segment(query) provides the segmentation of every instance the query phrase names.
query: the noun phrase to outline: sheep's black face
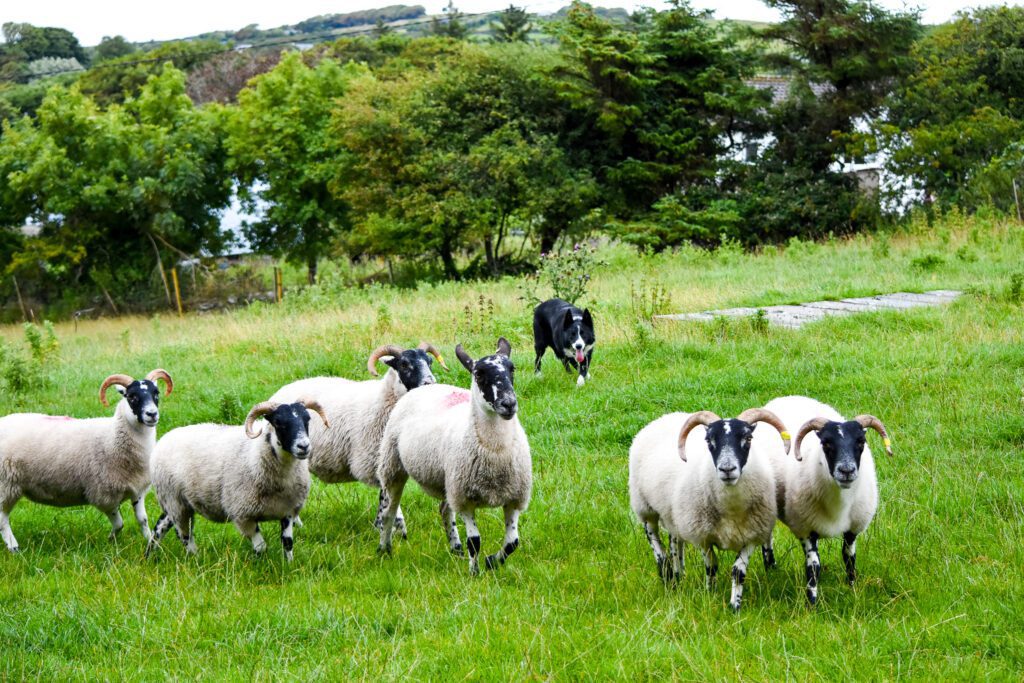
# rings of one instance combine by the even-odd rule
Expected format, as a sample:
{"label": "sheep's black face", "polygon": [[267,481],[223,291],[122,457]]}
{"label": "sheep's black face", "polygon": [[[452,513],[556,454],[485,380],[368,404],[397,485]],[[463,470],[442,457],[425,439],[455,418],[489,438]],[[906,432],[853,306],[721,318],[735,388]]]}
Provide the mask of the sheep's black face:
{"label": "sheep's black face", "polygon": [[721,481],[728,485],[736,485],[747,462],[754,430],[753,426],[742,420],[733,418],[719,420],[707,426],[705,439]]}
{"label": "sheep's black face", "polygon": [[497,354],[479,359],[475,362],[473,372],[474,381],[479,388],[487,404],[503,419],[510,420],[517,414],[517,399],[514,388],[514,365],[508,357]]}
{"label": "sheep's black face", "polygon": [[855,482],[858,476],[861,458],[866,440],[865,429],[856,421],[839,422],[831,421],[817,432],[830,472],[837,484],[843,488],[848,488]]}
{"label": "sheep's black face", "polygon": [[280,404],[274,411],[267,413],[264,417],[274,430],[283,450],[291,454],[298,459],[305,459],[310,456],[311,446],[308,431],[310,414],[302,403]]}
{"label": "sheep's black face", "polygon": [[123,396],[139,423],[151,427],[157,425],[159,418],[159,388],[153,381],[143,379],[134,381],[126,387],[114,385],[116,390]]}
{"label": "sheep's black face", "polygon": [[509,342],[502,336],[498,341],[496,353],[475,361],[458,345],[455,351],[458,358],[465,368],[472,374],[474,385],[478,387],[487,407],[503,419],[510,420],[516,415],[518,406],[514,385],[514,365],[510,358],[511,348]]}
{"label": "sheep's black face", "polygon": [[435,383],[437,383],[431,369],[433,359],[426,351],[418,349],[404,350],[400,355],[383,360],[387,365],[396,371],[403,386],[408,390]]}

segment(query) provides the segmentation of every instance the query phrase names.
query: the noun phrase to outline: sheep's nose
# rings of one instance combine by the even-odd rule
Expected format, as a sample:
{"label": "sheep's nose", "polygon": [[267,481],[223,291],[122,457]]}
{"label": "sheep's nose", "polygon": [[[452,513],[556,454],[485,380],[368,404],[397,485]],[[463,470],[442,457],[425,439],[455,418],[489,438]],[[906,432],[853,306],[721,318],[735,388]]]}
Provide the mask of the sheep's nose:
{"label": "sheep's nose", "polygon": [[842,463],[837,466],[837,471],[842,475],[849,477],[856,473],[856,466],[850,463]]}
{"label": "sheep's nose", "polygon": [[736,463],[729,461],[731,462],[723,463],[718,468],[723,474],[730,474],[737,470],[737,466]]}
{"label": "sheep's nose", "polygon": [[158,415],[158,410],[154,409],[150,409],[145,411],[144,410],[144,415],[147,419],[152,420],[157,419]]}
{"label": "sheep's nose", "polygon": [[297,441],[294,446],[295,453],[300,454],[305,454],[309,451],[310,443],[308,439],[304,439]]}
{"label": "sheep's nose", "polygon": [[422,382],[421,386],[431,385],[436,383],[436,379],[432,375],[423,379]]}
{"label": "sheep's nose", "polygon": [[507,419],[509,419],[516,414],[517,406],[517,400],[514,398],[504,398],[499,403],[499,414]]}

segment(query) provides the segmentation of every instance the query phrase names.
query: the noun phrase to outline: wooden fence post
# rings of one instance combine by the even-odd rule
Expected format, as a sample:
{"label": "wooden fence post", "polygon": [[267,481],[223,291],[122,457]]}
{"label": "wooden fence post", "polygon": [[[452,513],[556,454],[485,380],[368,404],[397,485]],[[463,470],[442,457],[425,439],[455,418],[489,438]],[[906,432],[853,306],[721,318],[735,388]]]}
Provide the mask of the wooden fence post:
{"label": "wooden fence post", "polygon": [[175,297],[176,299],[179,317],[183,317],[183,311],[180,294],[179,280],[176,267],[171,269]]}

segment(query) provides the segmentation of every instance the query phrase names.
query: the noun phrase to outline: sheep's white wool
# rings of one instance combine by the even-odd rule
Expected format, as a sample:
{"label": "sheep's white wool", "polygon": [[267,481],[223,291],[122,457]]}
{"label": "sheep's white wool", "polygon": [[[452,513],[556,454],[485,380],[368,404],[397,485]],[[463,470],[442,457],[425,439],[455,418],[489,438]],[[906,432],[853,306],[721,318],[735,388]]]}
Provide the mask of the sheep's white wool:
{"label": "sheep's white wool", "polygon": [[18,545],[9,523],[9,512],[22,496],[38,503],[60,507],[90,505],[104,512],[112,523],[112,538],[123,525],[118,508],[126,499],[131,501],[144,538],[150,536],[143,499],[150,483],[149,463],[156,442],[154,426],[141,425],[125,399],[117,403],[113,417],[77,419],[39,414],[12,414],[0,419],[0,534],[9,550],[18,551]]}
{"label": "sheep's white wool", "polygon": [[259,521],[276,520],[281,522],[281,537],[286,559],[292,558],[292,520],[304,506],[310,487],[310,481],[307,461],[295,458],[283,449],[272,425],[265,423],[261,434],[253,439],[248,438],[243,427],[212,424],[194,425],[171,430],[158,441],[153,457],[153,486],[164,514],[158,523],[149,550],[174,524],[188,552],[196,551],[193,528],[193,513],[215,522],[231,522],[252,544],[257,554],[267,547],[258,526]]}
{"label": "sheep's white wool", "polygon": [[[750,553],[759,545],[769,543],[776,518],[775,485],[770,459],[776,453],[784,455],[784,446],[778,432],[767,424],[756,424],[747,461],[738,480],[731,484],[722,481],[705,438],[705,428],[697,427],[688,434],[685,444],[686,460],[681,460],[678,443],[680,432],[690,414],[680,412],[662,416],[644,427],[635,437],[630,448],[629,485],[631,507],[644,526],[661,574],[666,579],[673,578],[676,566],[682,568],[682,542],[689,542],[699,547],[704,555],[709,586],[718,570],[714,548],[739,552],[734,568],[731,606],[738,610],[742,596],[742,585]],[[679,548],[669,555],[664,551],[659,532],[659,524],[669,532],[670,546]],[[731,455],[723,451],[720,458]]]}
{"label": "sheep's white wool", "polygon": [[[455,516],[461,517],[466,525],[471,571],[477,571],[480,540],[474,518],[475,509],[485,507],[504,508],[506,529],[502,550],[486,558],[487,568],[498,567],[519,544],[517,517],[528,505],[532,487],[532,466],[529,443],[517,416],[507,420],[500,417],[487,402],[475,378],[470,391],[448,385],[434,384],[409,393],[398,402],[385,429],[381,447],[378,477],[396,506],[408,478],[415,480],[427,494],[442,500],[441,511],[452,552],[461,552],[461,543],[454,525]],[[389,552],[391,543],[389,510],[385,510],[381,535],[381,549]],[[492,365],[503,370],[503,364],[496,361]]]}
{"label": "sheep's white wool", "polygon": [[[818,437],[813,431],[805,436],[800,449],[802,460],[798,461],[791,457],[773,457],[772,463],[777,481],[777,496],[780,519],[801,542],[805,552],[807,585],[806,596],[813,605],[817,601],[820,562],[817,545],[818,538],[842,537],[844,562],[848,580],[852,584],[855,574],[855,538],[868,527],[877,509],[878,489],[874,462],[870,448],[865,444],[861,453],[856,479],[845,488],[839,486],[829,469],[827,460]],[[795,433],[809,420],[820,417],[837,422],[846,421],[833,407],[805,396],[787,396],[772,400],[765,407],[779,416],[790,432]],[[841,438],[845,435],[841,426],[837,431]]]}

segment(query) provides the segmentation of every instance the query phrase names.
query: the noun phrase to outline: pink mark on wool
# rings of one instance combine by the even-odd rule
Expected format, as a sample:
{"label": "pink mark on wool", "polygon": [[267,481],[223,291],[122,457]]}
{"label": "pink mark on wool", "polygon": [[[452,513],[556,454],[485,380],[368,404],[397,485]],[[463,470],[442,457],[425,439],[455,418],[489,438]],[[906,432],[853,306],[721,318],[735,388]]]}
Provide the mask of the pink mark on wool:
{"label": "pink mark on wool", "polygon": [[47,420],[68,421],[75,420],[75,418],[68,416],[53,416],[47,415],[42,417]]}
{"label": "pink mark on wool", "polygon": [[463,391],[453,391],[444,398],[443,404],[444,408],[451,408],[457,405],[468,402],[470,400],[470,396],[469,392]]}

